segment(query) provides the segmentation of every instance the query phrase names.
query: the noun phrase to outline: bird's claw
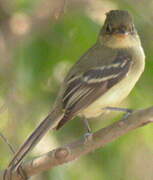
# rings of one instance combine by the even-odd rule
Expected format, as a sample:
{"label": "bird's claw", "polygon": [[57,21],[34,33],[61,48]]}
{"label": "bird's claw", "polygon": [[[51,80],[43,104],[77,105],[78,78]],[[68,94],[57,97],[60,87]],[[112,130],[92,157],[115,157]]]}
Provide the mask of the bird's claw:
{"label": "bird's claw", "polygon": [[93,137],[93,133],[89,132],[84,135],[85,140],[85,144],[87,144],[92,141]]}

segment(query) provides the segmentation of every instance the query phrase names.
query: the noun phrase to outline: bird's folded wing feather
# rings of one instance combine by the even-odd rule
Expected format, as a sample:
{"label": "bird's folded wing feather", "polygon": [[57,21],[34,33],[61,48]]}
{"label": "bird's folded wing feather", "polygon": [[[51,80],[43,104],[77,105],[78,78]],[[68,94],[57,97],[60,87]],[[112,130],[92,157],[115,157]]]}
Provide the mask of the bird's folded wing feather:
{"label": "bird's folded wing feather", "polygon": [[[78,76],[74,76],[70,78],[67,80],[67,84],[65,92],[63,94],[63,107],[66,111],[66,115],[70,114],[73,115],[77,113],[81,110],[85,108],[101,96],[109,89],[122,79],[125,77],[129,70],[131,63],[132,65],[131,57],[122,55],[123,56],[117,56],[111,64],[104,66],[94,68],[89,70],[83,74]],[[67,120],[67,117],[60,122],[59,126],[63,126]]]}

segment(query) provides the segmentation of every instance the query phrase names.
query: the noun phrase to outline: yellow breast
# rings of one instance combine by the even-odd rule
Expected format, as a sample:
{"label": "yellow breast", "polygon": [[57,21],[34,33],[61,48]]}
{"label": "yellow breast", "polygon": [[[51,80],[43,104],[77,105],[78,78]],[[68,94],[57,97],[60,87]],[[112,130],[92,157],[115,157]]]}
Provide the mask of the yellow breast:
{"label": "yellow breast", "polygon": [[113,106],[111,107],[118,105],[122,100],[126,98],[135,85],[142,73],[144,69],[145,63],[144,59],[145,59],[143,51],[141,47],[139,47],[135,52],[134,56],[135,60],[129,71],[125,77],[119,82],[111,88],[104,94],[90,105],[80,113],[82,115],[86,117],[87,118],[96,117],[100,115],[104,112],[103,108],[110,106]]}

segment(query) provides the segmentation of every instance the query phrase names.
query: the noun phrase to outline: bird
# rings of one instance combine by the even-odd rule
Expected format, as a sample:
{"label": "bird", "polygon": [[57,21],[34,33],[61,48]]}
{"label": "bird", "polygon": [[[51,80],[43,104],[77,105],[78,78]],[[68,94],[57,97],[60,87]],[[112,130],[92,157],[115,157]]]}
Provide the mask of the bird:
{"label": "bird", "polygon": [[53,129],[58,130],[65,125],[65,123],[73,119],[77,116],[80,116],[86,119],[97,117],[110,108],[115,107],[127,97],[139,79],[145,68],[145,55],[142,47],[141,42],[133,21],[133,18],[129,12],[124,10],[112,10],[107,13],[103,26],[100,30],[96,41],[92,47],[85,52],[69,71],[62,83],[53,107],[49,114],[38,126],[27,139],[15,154],[8,166],[8,169],[15,170],[20,166],[23,159],[27,154],[28,152],[32,150],[49,129]]}

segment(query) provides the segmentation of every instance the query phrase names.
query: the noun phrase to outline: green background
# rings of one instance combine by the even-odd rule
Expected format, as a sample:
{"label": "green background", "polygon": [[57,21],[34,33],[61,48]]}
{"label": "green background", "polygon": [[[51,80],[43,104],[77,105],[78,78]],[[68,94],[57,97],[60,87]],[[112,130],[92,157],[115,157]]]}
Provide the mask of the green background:
{"label": "green background", "polygon": [[[51,109],[55,99],[64,75],[74,62],[76,62],[85,51],[94,44],[105,17],[105,13],[112,9],[120,9],[127,10],[132,14],[144,48],[146,56],[146,68],[141,78],[127,99],[120,106],[136,109],[152,106],[153,100],[153,0],[111,0],[113,1],[105,0],[79,0],[67,1],[63,8],[63,1],[43,0],[32,1],[28,0],[18,0],[6,1],[2,0],[0,3],[0,85],[0,131],[10,142],[16,150],[20,146],[28,135],[47,114]],[[112,143],[72,162],[55,168],[32,178],[34,180],[45,179],[62,180],[153,180],[153,125],[151,124],[130,132]],[[58,132],[49,132],[30,154],[27,159],[39,155],[59,146],[75,140],[84,134],[84,128],[80,119],[76,118],[68,123]],[[121,118],[122,113],[112,113],[107,116],[101,117],[96,120],[90,121],[93,131],[106,126]],[[6,144],[0,138],[0,168],[4,170],[12,156],[12,154]]]}

